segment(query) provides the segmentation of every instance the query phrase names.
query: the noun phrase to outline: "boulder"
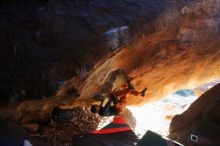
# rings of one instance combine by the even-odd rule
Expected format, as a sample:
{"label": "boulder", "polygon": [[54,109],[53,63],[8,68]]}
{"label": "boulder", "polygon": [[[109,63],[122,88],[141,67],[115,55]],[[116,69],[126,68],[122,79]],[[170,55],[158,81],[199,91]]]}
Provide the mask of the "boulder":
{"label": "boulder", "polygon": [[[170,132],[169,136],[170,138],[178,141],[186,145],[186,146],[190,146],[190,144],[195,144],[205,146],[216,145],[214,146],[220,145],[220,139],[219,141],[220,135],[220,84],[218,84],[206,92],[202,95],[183,113],[174,117],[170,125]],[[197,142],[193,141],[193,136],[198,138]]]}

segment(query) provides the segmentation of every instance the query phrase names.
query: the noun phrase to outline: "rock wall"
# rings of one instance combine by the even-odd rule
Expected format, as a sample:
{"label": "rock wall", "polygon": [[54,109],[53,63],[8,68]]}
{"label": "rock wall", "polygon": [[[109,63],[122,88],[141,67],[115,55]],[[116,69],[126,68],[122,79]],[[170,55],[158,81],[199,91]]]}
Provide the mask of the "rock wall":
{"label": "rock wall", "polygon": [[0,104],[7,103],[12,100],[16,101],[30,99],[37,99],[47,97],[53,95],[59,86],[65,81],[76,75],[86,76],[88,72],[98,60],[102,60],[110,52],[114,51],[108,42],[111,40],[105,40],[103,33],[118,27],[131,25],[133,23],[138,25],[138,26],[156,19],[169,3],[162,0],[135,0],[137,1],[127,0],[116,1],[108,0],[104,1],[100,0],[67,0],[65,1],[51,0],[30,1],[26,0],[21,1],[13,0],[6,1],[4,0],[0,2],[0,11],[1,15],[0,22],[0,40],[1,44],[0,55],[1,60],[0,64],[1,68],[0,77],[0,95],[1,97]]}
{"label": "rock wall", "polygon": [[[155,32],[147,35],[143,35],[142,39],[134,41],[132,45],[124,49],[114,56],[98,67],[90,74],[85,82],[81,91],[81,97],[76,100],[81,101],[86,100],[94,95],[97,91],[97,87],[101,86],[105,82],[105,78],[110,71],[120,68],[124,70],[128,73],[132,80],[133,85],[139,90],[143,89],[145,87],[149,88],[145,98],[130,98],[130,104],[136,104],[145,103],[150,101],[159,99],[174,92],[179,89],[192,89],[210,81],[219,79],[220,75],[220,68],[219,27],[219,10],[220,6],[218,1],[212,1],[208,4],[206,0],[199,3],[191,3],[179,9],[176,7],[172,7],[162,14],[154,24]],[[187,7],[188,12],[181,12]]]}
{"label": "rock wall", "polygon": [[220,144],[219,135],[220,137],[220,124],[219,126],[220,118],[220,84],[219,84],[214,87],[202,95],[183,113],[179,115],[176,115],[173,119],[170,126],[170,133],[169,137],[172,139],[176,140],[186,145],[186,146],[190,146],[194,142],[190,140],[191,134],[196,135],[199,137],[197,145],[214,146],[216,146]]}
{"label": "rock wall", "polygon": [[[69,81],[58,91],[59,95],[47,99],[34,101],[26,101],[15,105],[11,105],[1,110],[0,117],[10,118],[27,122],[31,121],[35,122],[43,120],[49,117],[54,106],[60,105],[64,108],[72,108],[78,106],[90,106],[94,100],[91,98],[96,94],[98,90],[105,82],[105,80],[109,72],[118,68],[122,69],[128,73],[132,80],[132,83],[136,89],[141,90],[145,87],[149,88],[146,94],[143,98],[138,98],[130,97],[129,104],[137,105],[160,99],[169,94],[173,93],[177,90],[182,89],[188,89],[197,87],[203,84],[220,78],[220,51],[219,22],[220,18],[219,11],[220,8],[218,0],[214,0],[210,1],[201,1],[191,2],[181,7],[175,5],[166,10],[158,18],[158,19],[149,24],[143,26],[141,38],[135,39],[129,46],[122,48],[114,55],[106,59],[100,63],[98,61],[85,80],[82,84],[74,83],[75,79],[78,83],[78,78],[75,78]],[[77,95],[70,91],[75,88],[77,88],[80,95],[76,100]]]}

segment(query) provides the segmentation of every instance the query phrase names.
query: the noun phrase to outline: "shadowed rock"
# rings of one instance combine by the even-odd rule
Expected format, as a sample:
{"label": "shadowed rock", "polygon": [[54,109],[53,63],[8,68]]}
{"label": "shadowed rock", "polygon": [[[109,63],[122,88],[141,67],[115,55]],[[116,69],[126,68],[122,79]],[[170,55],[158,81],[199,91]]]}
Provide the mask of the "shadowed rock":
{"label": "shadowed rock", "polygon": [[174,117],[170,125],[170,133],[169,137],[180,142],[185,144],[187,146],[193,143],[190,139],[191,135],[191,134],[196,135],[199,137],[198,144],[196,145],[199,145],[204,146],[202,145],[208,146],[212,145],[216,146],[220,144],[219,135],[220,137],[220,124],[219,126],[220,118],[220,84],[218,84],[211,89],[206,92],[202,95],[183,113]]}
{"label": "shadowed rock", "polygon": [[0,81],[0,93],[1,97],[0,104],[4,104],[13,101],[32,99],[40,99],[44,97],[48,97],[53,95],[62,82],[74,76],[81,75],[85,77],[96,62],[106,57],[108,53],[113,52],[111,44],[111,40],[105,40],[103,35],[110,30],[123,26],[127,26],[133,23],[142,25],[139,19],[142,19],[146,23],[156,19],[169,2],[162,0],[135,0],[137,1],[127,0],[117,1],[107,0],[103,1],[99,0],[87,1],[89,0],[71,0],[63,1],[55,0],[35,1],[21,0],[23,1],[12,0],[6,1],[4,0],[0,2],[1,23],[0,36],[1,47],[0,52],[1,64]]}

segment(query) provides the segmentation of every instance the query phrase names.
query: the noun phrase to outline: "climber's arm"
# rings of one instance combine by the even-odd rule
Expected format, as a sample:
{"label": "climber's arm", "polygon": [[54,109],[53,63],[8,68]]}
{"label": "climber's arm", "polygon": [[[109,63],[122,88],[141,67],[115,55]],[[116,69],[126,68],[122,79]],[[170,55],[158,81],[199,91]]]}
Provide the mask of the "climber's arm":
{"label": "climber's arm", "polygon": [[140,95],[143,96],[144,96],[147,89],[148,88],[144,88],[141,92],[137,92],[139,91],[132,89],[134,90],[130,90],[129,94],[136,96]]}
{"label": "climber's arm", "polygon": [[138,91],[134,90],[130,90],[129,94],[136,96],[138,96],[140,93]]}

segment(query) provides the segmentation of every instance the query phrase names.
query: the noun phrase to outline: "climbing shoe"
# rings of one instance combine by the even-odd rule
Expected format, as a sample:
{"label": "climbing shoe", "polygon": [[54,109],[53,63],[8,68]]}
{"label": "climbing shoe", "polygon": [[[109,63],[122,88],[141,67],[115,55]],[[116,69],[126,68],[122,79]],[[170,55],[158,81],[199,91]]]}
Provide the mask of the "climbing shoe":
{"label": "climbing shoe", "polygon": [[145,96],[145,91],[146,93],[147,88],[144,88],[140,93],[141,96]]}

